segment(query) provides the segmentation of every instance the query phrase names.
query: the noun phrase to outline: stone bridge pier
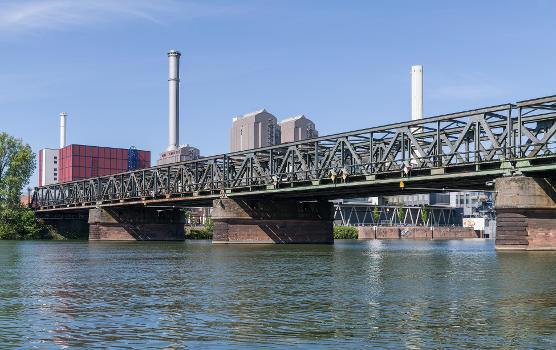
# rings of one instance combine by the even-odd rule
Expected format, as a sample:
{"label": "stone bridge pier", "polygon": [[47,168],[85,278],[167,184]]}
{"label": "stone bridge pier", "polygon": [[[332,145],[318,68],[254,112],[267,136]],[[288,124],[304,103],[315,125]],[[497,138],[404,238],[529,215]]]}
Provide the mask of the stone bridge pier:
{"label": "stone bridge pier", "polygon": [[89,209],[89,240],[152,240],[169,241],[184,240],[184,213],[176,209],[165,209],[142,207],[138,207]]}
{"label": "stone bridge pier", "polygon": [[556,189],[554,180],[545,178],[537,178],[521,176],[505,177],[497,179],[495,185],[496,195],[495,199],[496,221],[496,232],[495,249],[500,250],[556,250]]}
{"label": "stone bridge pier", "polygon": [[293,200],[276,200],[268,199],[252,200],[230,199],[217,199],[213,203],[213,214],[214,228],[213,243],[333,243],[333,207],[331,202],[300,202]]}

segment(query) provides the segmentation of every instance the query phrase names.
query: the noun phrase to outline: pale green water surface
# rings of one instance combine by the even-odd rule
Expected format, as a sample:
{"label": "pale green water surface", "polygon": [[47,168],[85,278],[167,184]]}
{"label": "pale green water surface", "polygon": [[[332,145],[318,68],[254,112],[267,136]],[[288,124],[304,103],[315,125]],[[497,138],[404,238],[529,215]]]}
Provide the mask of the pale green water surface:
{"label": "pale green water surface", "polygon": [[212,245],[206,241],[170,243],[150,242],[28,242],[0,241],[0,349],[46,349],[222,349],[226,348],[273,349],[291,348],[338,349],[554,349],[556,345],[556,254],[552,252],[496,253],[492,241],[468,240],[464,241],[340,241],[333,245]]}

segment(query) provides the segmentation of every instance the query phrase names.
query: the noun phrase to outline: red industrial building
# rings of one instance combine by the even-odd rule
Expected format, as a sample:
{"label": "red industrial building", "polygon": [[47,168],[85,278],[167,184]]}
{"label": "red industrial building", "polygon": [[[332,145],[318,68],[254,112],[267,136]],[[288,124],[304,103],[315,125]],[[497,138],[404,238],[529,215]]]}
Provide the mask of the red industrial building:
{"label": "red industrial building", "polygon": [[128,149],[94,146],[78,145],[72,144],[60,149],[58,158],[59,162],[58,181],[60,183],[89,178],[108,175],[125,171],[145,168],[150,167],[150,151],[137,150],[133,147]]}

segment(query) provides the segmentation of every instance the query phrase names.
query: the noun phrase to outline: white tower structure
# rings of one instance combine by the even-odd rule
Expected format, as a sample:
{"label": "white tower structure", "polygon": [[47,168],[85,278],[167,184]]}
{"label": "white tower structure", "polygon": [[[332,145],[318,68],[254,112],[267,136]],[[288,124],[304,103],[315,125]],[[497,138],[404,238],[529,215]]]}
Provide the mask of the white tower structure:
{"label": "white tower structure", "polygon": [[411,119],[416,120],[423,119],[423,65],[417,65],[411,67],[411,79],[412,97],[411,104],[412,108],[411,113]]}
{"label": "white tower structure", "polygon": [[61,112],[60,115],[60,149],[64,148],[66,145],[66,123],[67,113],[63,112]]}
{"label": "white tower structure", "polygon": [[179,145],[179,60],[181,53],[175,50],[168,51],[169,63],[169,79],[168,77],[169,85],[169,142],[166,151],[170,151],[178,149]]}

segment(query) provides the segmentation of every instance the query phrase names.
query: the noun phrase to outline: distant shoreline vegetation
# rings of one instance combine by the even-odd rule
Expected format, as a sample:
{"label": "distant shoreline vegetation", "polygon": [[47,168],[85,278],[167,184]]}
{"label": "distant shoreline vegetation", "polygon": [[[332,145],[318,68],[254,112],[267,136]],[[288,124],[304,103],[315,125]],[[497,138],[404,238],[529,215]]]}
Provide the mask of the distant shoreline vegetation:
{"label": "distant shoreline vegetation", "polygon": [[334,239],[358,239],[358,232],[356,228],[351,226],[334,226],[333,230],[334,234]]}
{"label": "distant shoreline vegetation", "polygon": [[[189,226],[186,225],[184,229],[185,239],[196,240],[203,240],[212,239],[213,235],[214,228],[214,224],[211,216],[208,216],[203,227],[202,228]],[[186,221],[190,221],[191,216],[191,212],[185,212]]]}

